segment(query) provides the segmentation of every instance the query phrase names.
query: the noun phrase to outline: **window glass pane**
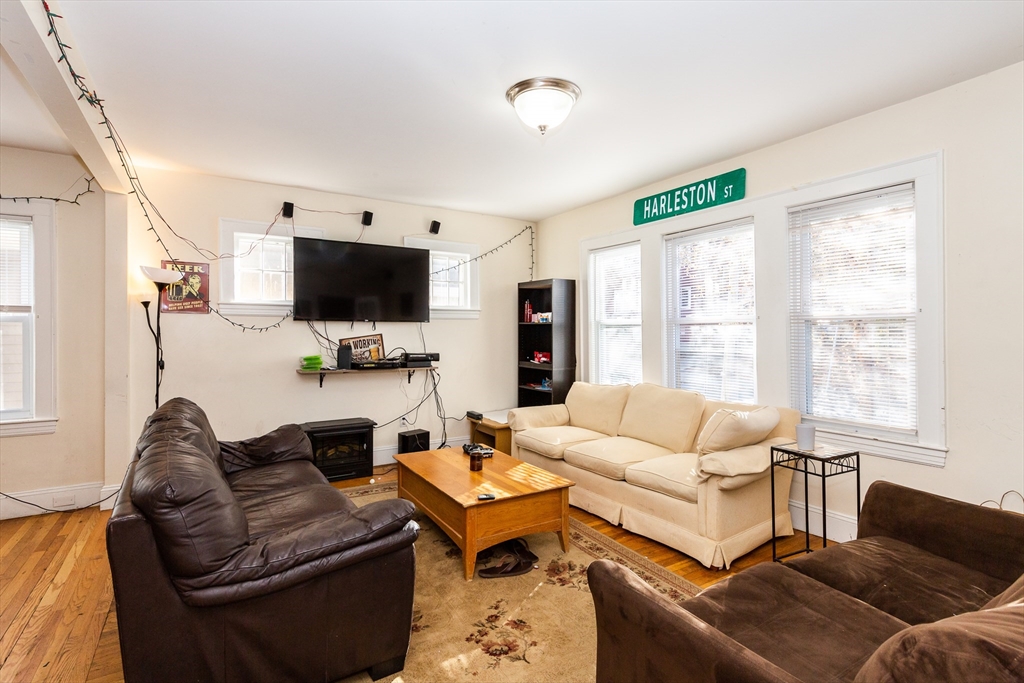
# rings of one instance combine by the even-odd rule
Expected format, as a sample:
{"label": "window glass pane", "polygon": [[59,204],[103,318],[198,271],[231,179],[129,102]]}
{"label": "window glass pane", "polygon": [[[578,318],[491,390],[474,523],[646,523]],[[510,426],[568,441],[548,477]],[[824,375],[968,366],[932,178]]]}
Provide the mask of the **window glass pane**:
{"label": "window glass pane", "polygon": [[756,399],[754,265],[754,229],[750,218],[709,230],[692,232],[670,238],[666,244],[667,307],[666,320],[669,378],[670,386],[699,392],[712,399],[751,403]]}
{"label": "window glass pane", "polygon": [[263,267],[265,270],[282,271],[286,269],[286,252],[285,245],[279,242],[267,240],[263,245]]}
{"label": "window glass pane", "polygon": [[434,283],[431,287],[431,306],[448,306],[447,292],[448,293],[447,285],[440,283]]}
{"label": "window glass pane", "polygon": [[0,411],[22,410],[26,408],[25,399],[24,373],[27,347],[26,321],[17,319],[11,315],[0,313]]}
{"label": "window glass pane", "polygon": [[459,306],[462,304],[461,295],[461,286],[457,283],[449,284],[448,299],[449,305],[454,306]]}
{"label": "window glass pane", "polygon": [[431,265],[430,279],[432,283],[430,306],[436,308],[455,308],[468,309],[471,305],[468,288],[468,265],[469,255],[449,252],[431,251],[430,261]]}
{"label": "window glass pane", "polygon": [[245,301],[257,301],[261,299],[262,295],[261,271],[257,270],[242,270],[239,274],[238,299]]}
{"label": "window glass pane", "polygon": [[254,239],[248,236],[238,236],[236,239],[236,249],[235,253],[239,255],[236,261],[237,267],[246,268],[260,268],[262,261],[262,253],[261,244]]}
{"label": "window glass pane", "polygon": [[[290,272],[294,271],[293,242],[288,242],[286,246],[286,269]],[[292,297],[289,295],[289,300]]]}
{"label": "window glass pane", "polygon": [[294,275],[292,272],[288,272],[286,279],[286,298],[288,301],[292,301],[294,297],[293,290],[294,292]]}
{"label": "window glass pane", "polygon": [[32,232],[32,221],[27,219],[0,217],[0,306],[32,306],[34,299]]}
{"label": "window glass pane", "polygon": [[263,272],[263,299],[267,301],[284,301],[286,291],[285,272]]}
{"label": "window glass pane", "polygon": [[592,252],[590,262],[592,331],[590,372],[592,381],[601,384],[638,383],[642,380],[640,262],[640,244],[631,244]]}

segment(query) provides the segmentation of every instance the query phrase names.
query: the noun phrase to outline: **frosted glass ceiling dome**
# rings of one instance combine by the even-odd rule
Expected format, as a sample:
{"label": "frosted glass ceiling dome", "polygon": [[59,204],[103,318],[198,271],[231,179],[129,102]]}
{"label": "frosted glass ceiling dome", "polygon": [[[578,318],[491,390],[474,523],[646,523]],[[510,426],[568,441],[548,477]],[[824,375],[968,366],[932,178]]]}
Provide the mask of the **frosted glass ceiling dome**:
{"label": "frosted glass ceiling dome", "polygon": [[506,99],[515,109],[518,116],[528,127],[538,130],[542,136],[565,121],[581,94],[580,88],[572,82],[556,78],[532,78],[517,83],[506,91]]}

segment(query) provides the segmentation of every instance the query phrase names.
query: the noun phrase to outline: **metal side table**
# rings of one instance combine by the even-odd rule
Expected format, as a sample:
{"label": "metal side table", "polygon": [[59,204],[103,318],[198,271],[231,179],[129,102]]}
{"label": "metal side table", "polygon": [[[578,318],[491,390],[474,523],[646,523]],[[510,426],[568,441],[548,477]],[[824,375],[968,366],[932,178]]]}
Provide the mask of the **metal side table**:
{"label": "metal side table", "polygon": [[[808,475],[820,477],[821,481],[822,527],[823,548],[827,546],[827,527],[826,482],[827,478],[851,472],[856,475],[857,499],[857,520],[859,524],[861,494],[859,469],[860,459],[860,451],[820,445],[811,451],[800,450],[795,442],[771,447],[771,465],[772,555],[773,561],[779,562],[785,558],[799,554],[812,552],[810,545],[808,491]],[[805,548],[781,556],[777,554],[776,536],[775,471],[777,466],[804,473],[805,542]]]}

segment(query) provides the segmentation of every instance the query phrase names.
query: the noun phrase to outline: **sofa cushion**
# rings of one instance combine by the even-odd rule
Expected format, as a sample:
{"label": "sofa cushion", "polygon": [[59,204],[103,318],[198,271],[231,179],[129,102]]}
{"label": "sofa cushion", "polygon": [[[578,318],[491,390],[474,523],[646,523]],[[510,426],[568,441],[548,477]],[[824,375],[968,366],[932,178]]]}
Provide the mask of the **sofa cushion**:
{"label": "sofa cushion", "polygon": [[301,527],[325,516],[355,510],[357,506],[341,491],[328,484],[313,464],[305,461],[267,465],[240,472],[230,477],[231,484],[246,517],[250,542],[280,531]]}
{"label": "sofa cushion", "polygon": [[955,681],[959,683],[1019,683],[1024,677],[1024,603],[1014,602],[997,608],[967,613],[928,624],[921,624],[897,633],[884,643],[865,664],[855,679],[856,683],[903,683],[931,681]]}
{"label": "sofa cushion", "polygon": [[165,416],[165,418],[147,423],[135,447],[140,454],[153,444],[174,440],[188,443],[213,462],[217,469],[222,471],[222,460],[219,447],[215,451],[210,448],[209,435],[199,426],[192,421],[182,417]]}
{"label": "sofa cushion", "polygon": [[703,480],[697,472],[697,455],[693,453],[676,453],[650,459],[628,466],[625,471],[625,479],[628,483],[662,493],[672,497],[690,502],[697,503],[697,487]]}
{"label": "sofa cushion", "polygon": [[569,412],[569,425],[599,432],[609,436],[617,435],[622,413],[631,389],[630,385],[598,385],[581,382],[575,382],[566,396],[565,405]]}
{"label": "sofa cushion", "polygon": [[778,563],[763,563],[745,570],[711,587],[696,597],[680,603],[681,607],[749,649],[803,681],[851,681],[879,646],[896,633],[907,628],[907,624],[858,600],[821,584]]}
{"label": "sofa cushion", "polygon": [[568,447],[588,441],[607,438],[605,434],[580,427],[568,426],[555,426],[553,427],[543,427],[525,430],[515,435],[516,443],[520,448],[524,448],[549,458],[562,460],[564,451]]}
{"label": "sofa cushion", "polygon": [[872,536],[832,546],[786,562],[786,566],[867,603],[912,625],[933,622],[944,618],[979,609],[1007,587],[1008,583],[889,537]]}
{"label": "sofa cushion", "polygon": [[682,453],[690,450],[702,415],[705,399],[700,393],[677,389],[671,389],[652,384],[644,383],[633,387],[624,407],[617,435],[630,437],[656,444],[675,452]]}
{"label": "sofa cushion", "polygon": [[780,416],[778,410],[771,406],[764,406],[747,411],[728,409],[721,409],[715,412],[701,431],[697,443],[697,454],[702,455],[714,452],[728,450],[758,443],[764,440],[779,422]]}
{"label": "sofa cushion", "polygon": [[249,543],[249,533],[246,517],[222,473],[207,456],[194,446],[183,442],[170,440],[151,445],[143,452],[136,467],[131,493],[132,502],[141,510],[152,526],[159,550],[171,574],[180,577],[198,576],[218,569]]}
{"label": "sofa cushion", "polygon": [[986,609],[1003,606],[1012,602],[1020,601],[1024,601],[1024,574],[1023,574],[1006,589],[984,605],[982,609]]}
{"label": "sofa cushion", "polygon": [[793,441],[785,437],[776,437],[757,444],[735,448],[730,450],[713,452],[699,458],[699,469],[704,476],[715,475],[726,477],[763,473],[767,471],[771,460],[771,446]]}
{"label": "sofa cushion", "polygon": [[[163,404],[147,418],[144,429],[144,435],[152,428],[159,430],[159,424],[164,423],[175,424],[182,420],[189,422],[199,429],[207,445],[199,449],[216,464],[218,469],[222,469],[221,464],[220,447],[216,436],[204,411],[197,404],[190,400],[182,397],[174,397]],[[145,449],[136,447],[140,453]]]}
{"label": "sofa cushion", "polygon": [[625,480],[625,469],[633,464],[653,458],[671,454],[669,450],[660,446],[628,437],[611,437],[574,445],[563,452],[565,462],[612,479]]}

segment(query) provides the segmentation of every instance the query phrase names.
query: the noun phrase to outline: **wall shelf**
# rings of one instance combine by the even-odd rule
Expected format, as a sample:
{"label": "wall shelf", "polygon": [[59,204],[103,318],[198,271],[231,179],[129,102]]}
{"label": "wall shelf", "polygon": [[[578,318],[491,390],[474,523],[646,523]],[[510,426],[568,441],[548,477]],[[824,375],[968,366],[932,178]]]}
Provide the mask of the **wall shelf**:
{"label": "wall shelf", "polygon": [[322,388],[325,376],[339,374],[359,374],[368,375],[380,373],[387,373],[404,372],[408,373],[407,377],[409,384],[416,370],[432,370],[437,369],[437,366],[432,365],[427,367],[404,368],[406,367],[388,368],[364,369],[340,369],[322,368],[318,370],[310,370],[296,369],[296,373],[300,375],[315,376],[319,376],[319,386]]}

